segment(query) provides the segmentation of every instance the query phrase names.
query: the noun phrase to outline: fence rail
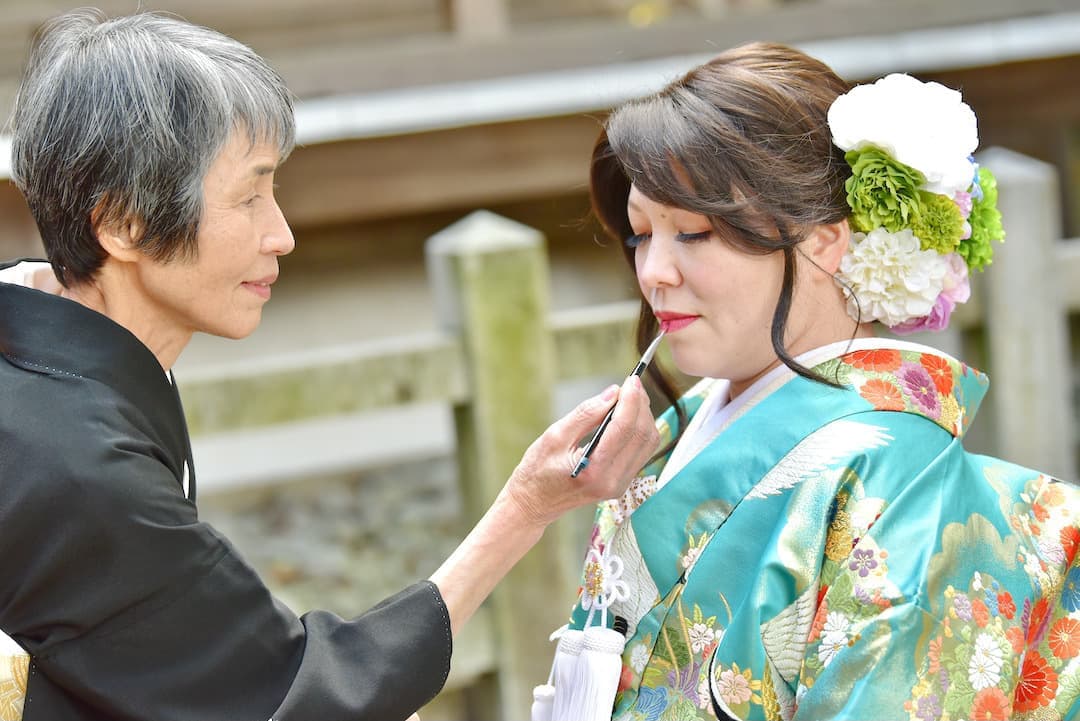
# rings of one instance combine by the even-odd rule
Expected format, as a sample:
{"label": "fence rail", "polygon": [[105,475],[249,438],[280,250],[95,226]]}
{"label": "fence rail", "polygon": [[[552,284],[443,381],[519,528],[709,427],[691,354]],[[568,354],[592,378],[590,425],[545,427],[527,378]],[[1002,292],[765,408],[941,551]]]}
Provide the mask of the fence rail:
{"label": "fence rail", "polygon": [[[540,232],[480,210],[428,241],[429,272],[444,330],[435,333],[303,353],[265,362],[207,369],[182,379],[183,398],[194,435],[206,434],[416,403],[447,403],[454,407],[461,489],[469,515],[476,517],[497,491],[525,446],[549,422],[551,397],[556,382],[598,376],[619,377],[635,358],[630,340],[638,312],[635,301],[551,313],[547,306],[547,261]],[[1080,310],[1080,242],[1060,239],[1057,178],[1052,166],[999,148],[981,153],[979,160],[995,171],[1009,239],[996,249],[996,260],[977,280],[974,299],[957,314],[957,329],[983,327],[988,340],[997,455],[1075,479],[1074,411],[1068,403],[1072,386],[1067,315]],[[490,605],[458,642],[449,690],[466,686],[494,672],[499,687],[493,718],[528,718],[529,689],[545,677],[551,652],[545,633],[560,624],[575,571],[560,563],[559,538],[546,538],[499,587]]]}
{"label": "fence rail", "polygon": [[[461,403],[469,400],[466,361],[461,343],[450,331],[413,334],[390,339],[294,353],[270,359],[203,366],[183,374],[183,402],[193,436],[260,427],[305,419],[371,411],[413,403]],[[554,339],[557,382],[600,376],[617,376],[633,364],[632,335],[638,312],[637,301],[625,301],[551,313],[550,329]]]}

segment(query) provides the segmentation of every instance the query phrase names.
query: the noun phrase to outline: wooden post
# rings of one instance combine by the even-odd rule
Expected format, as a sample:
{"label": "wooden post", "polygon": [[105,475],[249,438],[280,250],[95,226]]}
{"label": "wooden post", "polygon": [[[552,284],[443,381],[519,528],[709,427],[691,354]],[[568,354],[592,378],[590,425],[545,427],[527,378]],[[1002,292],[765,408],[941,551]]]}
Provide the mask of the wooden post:
{"label": "wooden post", "polygon": [[508,34],[510,25],[507,0],[449,0],[452,27],[458,36],[470,39],[486,39],[503,37]]}
{"label": "wooden post", "polygon": [[991,380],[989,398],[994,407],[998,436],[997,456],[1071,480],[1076,478],[1073,443],[1070,368],[1068,360],[1068,324],[1062,292],[1057,283],[1056,249],[1061,240],[1061,216],[1057,175],[1053,166],[1002,148],[991,148],[979,154],[978,161],[994,173],[998,181],[1000,208],[1006,233],[1005,243],[994,246],[994,260],[983,275]]}
{"label": "wooden post", "polygon": [[[429,272],[441,324],[462,336],[472,400],[454,408],[460,477],[469,517],[475,521],[497,494],[529,444],[550,424],[555,370],[553,339],[548,327],[549,283],[544,237],[540,232],[485,211],[478,211],[430,238],[425,246]],[[572,602],[574,580],[561,555],[557,534],[550,530],[499,586],[492,598],[496,633],[500,711],[498,719],[528,719],[533,687],[546,681],[554,648],[547,638],[551,631],[564,623]]]}

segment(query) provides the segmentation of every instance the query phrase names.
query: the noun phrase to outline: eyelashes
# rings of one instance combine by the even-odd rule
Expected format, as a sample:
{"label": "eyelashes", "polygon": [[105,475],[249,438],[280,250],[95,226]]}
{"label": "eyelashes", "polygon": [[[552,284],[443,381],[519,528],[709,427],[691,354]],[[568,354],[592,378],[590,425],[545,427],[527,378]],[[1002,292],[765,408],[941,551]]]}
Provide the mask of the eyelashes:
{"label": "eyelashes", "polygon": [[[708,240],[714,233],[710,230],[693,233],[678,233],[674,236],[676,241],[682,243],[694,243]],[[651,233],[638,233],[630,236],[624,240],[625,247],[632,249],[637,248],[641,243],[651,238]]]}
{"label": "eyelashes", "polygon": [[693,233],[678,233],[676,236],[676,241],[684,243],[691,243],[700,242],[709,239],[714,233],[710,230]]}

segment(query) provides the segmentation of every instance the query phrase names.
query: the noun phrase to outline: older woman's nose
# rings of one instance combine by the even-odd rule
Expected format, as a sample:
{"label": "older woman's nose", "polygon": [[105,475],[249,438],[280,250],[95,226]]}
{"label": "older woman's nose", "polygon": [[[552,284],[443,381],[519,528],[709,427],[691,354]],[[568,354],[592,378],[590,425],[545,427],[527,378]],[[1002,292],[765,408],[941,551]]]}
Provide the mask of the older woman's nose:
{"label": "older woman's nose", "polygon": [[286,255],[292,252],[295,246],[295,241],[290,228],[280,208],[275,201],[273,205],[272,216],[262,238],[263,251],[276,255]]}

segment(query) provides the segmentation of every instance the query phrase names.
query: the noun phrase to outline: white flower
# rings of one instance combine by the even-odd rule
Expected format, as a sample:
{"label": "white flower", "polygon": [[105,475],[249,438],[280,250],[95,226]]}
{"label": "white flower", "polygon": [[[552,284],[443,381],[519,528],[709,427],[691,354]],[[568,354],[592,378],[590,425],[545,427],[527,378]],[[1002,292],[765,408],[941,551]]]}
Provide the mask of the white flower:
{"label": "white flower", "polygon": [[960,93],[934,82],[923,82],[904,74],[890,74],[871,84],[858,86],[836,99],[828,111],[828,120],[835,144],[845,151],[873,145],[887,151],[899,162],[919,170],[928,179],[924,189],[952,197],[956,192],[968,190],[975,172],[969,157],[978,145],[977,121],[973,111],[963,101]]}
{"label": "white flower", "polygon": [[701,554],[702,548],[700,547],[691,547],[683,557],[682,555],[681,562],[682,568],[688,571],[691,570]]}
{"label": "white flower", "polygon": [[1042,571],[1040,560],[1037,554],[1033,553],[1029,553],[1024,560],[1024,569],[1029,576],[1034,577],[1041,575]]}
{"label": "white flower", "polygon": [[697,704],[698,708],[704,710],[711,709],[710,677],[706,674],[702,674],[697,690],[698,703]]}
{"label": "white flower", "polygon": [[649,659],[649,652],[644,643],[638,643],[632,649],[630,657],[630,664],[636,673],[641,674],[643,671]]}
{"label": "white flower", "polygon": [[691,628],[688,635],[691,643],[691,647],[694,653],[699,653],[714,640],[715,635],[713,630],[704,623],[695,623]]}
{"label": "white flower", "polygon": [[979,690],[995,686],[1000,682],[1000,672],[1003,662],[1003,654],[1001,648],[993,637],[984,632],[977,637],[974,650],[969,662],[969,679],[974,689]]}
{"label": "white flower", "polygon": [[848,314],[865,322],[876,320],[890,327],[929,314],[943,289],[949,266],[948,258],[932,250],[921,250],[919,240],[907,229],[892,233],[879,227],[868,234],[854,233],[848,250],[841,261],[838,277],[843,281],[845,294],[848,298]]}
{"label": "white flower", "polygon": [[752,694],[749,682],[746,677],[741,674],[736,673],[731,669],[725,669],[720,673],[717,685],[717,690],[722,699],[730,706],[738,705],[749,701]]}
{"label": "white flower", "polygon": [[824,634],[818,650],[818,658],[824,666],[828,666],[839,651],[847,645],[848,639],[846,634]]}
{"label": "white flower", "polygon": [[832,661],[837,652],[846,646],[848,642],[848,632],[850,625],[849,619],[840,612],[831,612],[827,615],[822,634],[822,639],[818,651],[819,660],[826,666]]}
{"label": "white flower", "polygon": [[838,634],[846,636],[850,626],[850,622],[848,618],[841,613],[836,611],[828,613],[823,629],[823,634]]}

